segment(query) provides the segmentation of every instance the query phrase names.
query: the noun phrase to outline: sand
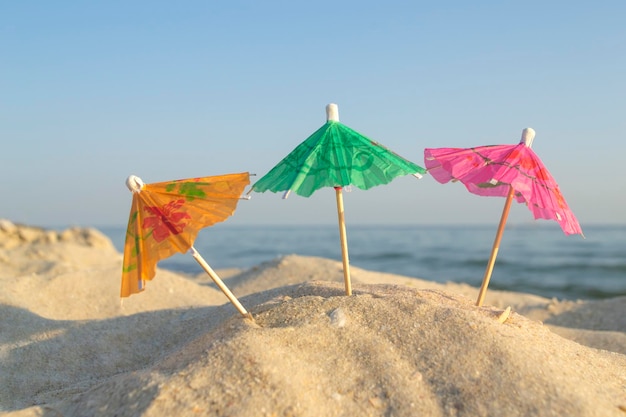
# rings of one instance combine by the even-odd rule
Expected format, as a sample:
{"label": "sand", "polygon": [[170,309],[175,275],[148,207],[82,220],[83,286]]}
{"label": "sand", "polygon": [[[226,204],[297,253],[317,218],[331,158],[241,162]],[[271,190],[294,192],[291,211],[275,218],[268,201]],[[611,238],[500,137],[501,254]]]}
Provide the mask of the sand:
{"label": "sand", "polygon": [[0,415],[15,416],[581,416],[626,416],[626,296],[598,301],[559,300],[512,292],[489,291],[483,308],[474,305],[478,289],[462,284],[442,284],[351,267],[354,296],[343,296],[342,263],[327,259],[289,255],[243,270],[217,271],[255,320],[244,319],[206,275],[188,276],[161,269],[143,293],[119,301],[122,256],[106,236],[94,229],[45,230],[0,220]]}

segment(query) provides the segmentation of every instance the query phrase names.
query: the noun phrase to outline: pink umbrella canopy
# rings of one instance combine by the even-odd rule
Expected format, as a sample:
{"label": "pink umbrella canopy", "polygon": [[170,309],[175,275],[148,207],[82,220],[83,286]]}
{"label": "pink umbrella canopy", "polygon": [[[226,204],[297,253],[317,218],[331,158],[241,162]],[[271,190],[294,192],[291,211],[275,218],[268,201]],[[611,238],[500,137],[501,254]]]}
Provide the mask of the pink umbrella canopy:
{"label": "pink umbrella canopy", "polygon": [[535,131],[529,128],[524,130],[522,139],[518,145],[496,145],[467,148],[428,148],[424,150],[425,164],[428,171],[438,182],[461,181],[470,192],[482,196],[507,196],[512,188],[515,200],[520,203],[525,203],[536,219],[556,220],[566,235],[583,233],[576,218],[566,202],[555,180],[531,147]]}

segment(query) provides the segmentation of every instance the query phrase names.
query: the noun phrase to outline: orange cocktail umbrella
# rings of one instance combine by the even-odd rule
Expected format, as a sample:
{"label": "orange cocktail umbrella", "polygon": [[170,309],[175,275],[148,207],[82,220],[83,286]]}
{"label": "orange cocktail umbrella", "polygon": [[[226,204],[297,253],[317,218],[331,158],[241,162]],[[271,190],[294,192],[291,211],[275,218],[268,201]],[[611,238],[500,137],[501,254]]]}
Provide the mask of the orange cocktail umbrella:
{"label": "orange cocktail umbrella", "polygon": [[146,184],[138,177],[132,175],[125,181],[133,196],[125,243],[121,289],[121,297],[126,297],[145,290],[145,283],[154,277],[157,262],[178,252],[183,253],[189,252],[244,317],[252,317],[234,296],[219,277],[194,248],[193,244],[198,233],[201,229],[223,221],[233,214],[245,188],[250,182],[248,173],[240,173]]}

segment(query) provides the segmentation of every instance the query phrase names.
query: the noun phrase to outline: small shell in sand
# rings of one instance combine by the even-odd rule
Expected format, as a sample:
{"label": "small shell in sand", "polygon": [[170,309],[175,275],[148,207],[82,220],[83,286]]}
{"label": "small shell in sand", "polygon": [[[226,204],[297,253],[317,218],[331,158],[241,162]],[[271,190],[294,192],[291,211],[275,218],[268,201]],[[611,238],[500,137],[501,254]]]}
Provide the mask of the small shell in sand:
{"label": "small shell in sand", "polygon": [[508,318],[511,312],[511,307],[509,306],[498,316],[497,320],[501,323],[504,323]]}

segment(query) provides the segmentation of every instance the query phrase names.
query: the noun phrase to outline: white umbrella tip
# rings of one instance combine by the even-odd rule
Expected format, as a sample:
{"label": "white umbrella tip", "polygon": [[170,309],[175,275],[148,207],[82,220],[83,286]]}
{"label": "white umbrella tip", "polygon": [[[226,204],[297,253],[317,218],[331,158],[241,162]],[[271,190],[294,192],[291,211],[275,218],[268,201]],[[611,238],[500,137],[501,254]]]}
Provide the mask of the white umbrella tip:
{"label": "white umbrella tip", "polygon": [[523,129],[522,133],[521,142],[524,142],[527,147],[531,147],[533,141],[535,137],[535,132],[533,128],[528,127],[524,129]]}
{"label": "white umbrella tip", "polygon": [[131,192],[137,192],[141,191],[142,188],[144,188],[145,184],[140,178],[134,175],[131,175],[127,178],[126,183],[127,186]]}
{"label": "white umbrella tip", "polygon": [[331,103],[326,106],[327,121],[339,121],[338,111],[338,107],[337,104]]}

